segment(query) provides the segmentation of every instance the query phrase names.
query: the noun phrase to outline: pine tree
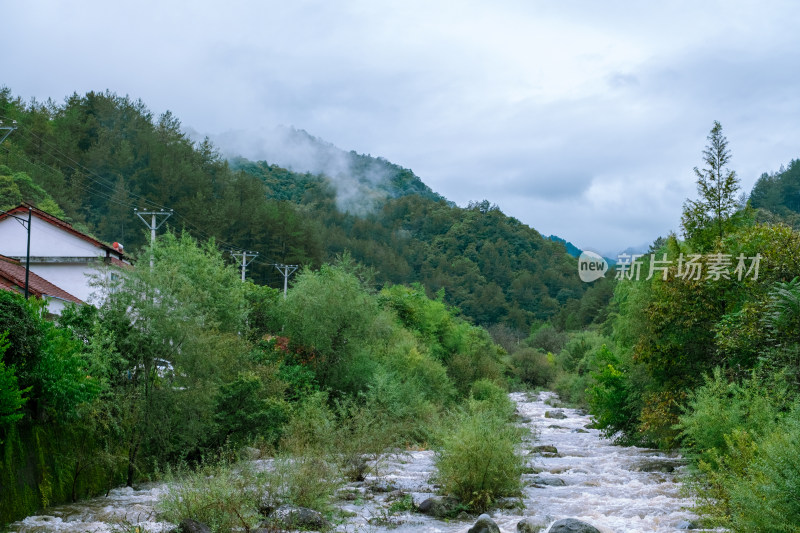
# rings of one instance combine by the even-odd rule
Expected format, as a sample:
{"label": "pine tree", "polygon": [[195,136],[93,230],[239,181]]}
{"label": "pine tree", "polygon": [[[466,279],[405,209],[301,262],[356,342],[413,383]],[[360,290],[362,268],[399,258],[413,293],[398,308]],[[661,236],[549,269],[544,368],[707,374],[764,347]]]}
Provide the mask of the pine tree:
{"label": "pine tree", "polygon": [[721,239],[724,235],[727,224],[738,205],[736,194],[740,187],[735,172],[727,168],[731,155],[720,123],[715,121],[708,137],[709,143],[703,152],[705,166],[703,169],[693,168],[697,179],[698,200],[687,200],[684,204],[682,223],[684,234],[687,239],[696,237],[705,230],[712,230]]}

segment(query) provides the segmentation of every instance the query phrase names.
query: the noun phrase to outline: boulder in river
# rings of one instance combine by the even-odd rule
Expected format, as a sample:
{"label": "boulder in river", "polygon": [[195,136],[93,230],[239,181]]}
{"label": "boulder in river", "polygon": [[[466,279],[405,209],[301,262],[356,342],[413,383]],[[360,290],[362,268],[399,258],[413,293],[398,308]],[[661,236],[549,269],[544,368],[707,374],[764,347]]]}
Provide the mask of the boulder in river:
{"label": "boulder in river", "polygon": [[537,476],[531,479],[531,481],[534,484],[538,486],[566,486],[566,482],[562,479],[558,477],[552,476]]}
{"label": "boulder in river", "polygon": [[449,517],[453,515],[459,503],[460,502],[456,499],[448,497],[434,496],[424,500],[417,506],[417,510],[422,513],[437,518],[442,518]]}
{"label": "boulder in river", "polygon": [[200,522],[196,521],[192,519],[184,519],[179,525],[178,530],[183,533],[211,533],[210,527]]}
{"label": "boulder in river", "polygon": [[535,447],[531,449],[531,453],[550,454],[558,454],[558,451],[556,447],[551,445],[540,445]]}
{"label": "boulder in river", "polygon": [[499,527],[491,518],[488,514],[481,514],[478,518],[473,527],[468,530],[468,533],[500,533]]}
{"label": "boulder in river", "polygon": [[397,486],[390,482],[375,481],[367,486],[367,489],[375,493],[389,493],[398,490]]}
{"label": "boulder in river", "polygon": [[560,410],[551,411],[547,410],[549,411],[545,411],[544,417],[546,418],[555,419],[565,419],[568,417],[567,416],[564,412]]}
{"label": "boulder in river", "polygon": [[601,533],[601,531],[588,523],[572,518],[564,519],[555,522],[548,531],[548,533]]}
{"label": "boulder in river", "polygon": [[548,521],[540,518],[527,517],[521,520],[517,523],[516,529],[518,533],[539,533],[546,530]]}
{"label": "boulder in river", "polygon": [[656,458],[645,459],[636,464],[634,468],[635,471],[646,472],[653,472],[670,473],[683,464],[680,460],[666,458],[662,459]]}

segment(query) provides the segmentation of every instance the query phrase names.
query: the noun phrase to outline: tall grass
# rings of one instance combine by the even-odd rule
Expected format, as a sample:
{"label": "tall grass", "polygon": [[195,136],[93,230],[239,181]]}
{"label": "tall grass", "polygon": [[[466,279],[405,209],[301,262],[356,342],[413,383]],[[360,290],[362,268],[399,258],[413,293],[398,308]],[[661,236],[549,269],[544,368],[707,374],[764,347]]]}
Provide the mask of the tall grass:
{"label": "tall grass", "polygon": [[494,392],[489,392],[490,388],[485,382],[478,386],[482,400],[472,399],[466,408],[453,415],[452,423],[441,437],[436,457],[437,479],[445,492],[457,498],[471,510],[482,512],[493,506],[499,498],[519,495],[521,488],[521,477],[523,462],[519,449],[523,432],[510,422],[508,404],[510,400],[503,394],[504,401]]}

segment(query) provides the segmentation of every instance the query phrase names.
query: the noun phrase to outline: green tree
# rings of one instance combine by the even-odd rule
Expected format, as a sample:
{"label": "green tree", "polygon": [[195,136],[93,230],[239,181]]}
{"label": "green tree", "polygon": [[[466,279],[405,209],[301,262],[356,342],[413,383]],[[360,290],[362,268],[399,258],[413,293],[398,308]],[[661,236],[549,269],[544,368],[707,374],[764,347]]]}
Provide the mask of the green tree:
{"label": "green tree", "polygon": [[705,167],[701,169],[694,167],[694,172],[697,177],[698,200],[687,200],[684,204],[682,220],[683,231],[687,239],[698,237],[703,238],[704,230],[712,229],[714,234],[721,239],[724,235],[730,219],[737,207],[737,198],[736,194],[740,187],[735,172],[727,168],[731,156],[726,137],[722,134],[722,126],[716,120],[707,139],[709,143],[703,152]]}
{"label": "green tree", "polygon": [[21,409],[27,400],[23,395],[30,391],[30,387],[24,390],[20,390],[17,383],[17,378],[12,367],[8,369],[2,359],[9,345],[7,339],[7,332],[3,332],[0,336],[0,429],[4,426],[15,422],[24,416]]}

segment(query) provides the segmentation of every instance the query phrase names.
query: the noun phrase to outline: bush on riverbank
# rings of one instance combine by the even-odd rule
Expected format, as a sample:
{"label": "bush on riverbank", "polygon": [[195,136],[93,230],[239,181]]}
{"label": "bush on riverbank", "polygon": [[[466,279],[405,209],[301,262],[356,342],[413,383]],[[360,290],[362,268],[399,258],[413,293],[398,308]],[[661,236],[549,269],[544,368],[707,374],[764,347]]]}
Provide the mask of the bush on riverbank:
{"label": "bush on riverbank", "polygon": [[792,394],[783,376],[754,374],[741,382],[729,381],[718,368],[704,385],[692,394],[679,425],[683,439],[684,453],[690,457],[696,470],[691,484],[700,503],[699,510],[715,525],[737,531],[760,533],[780,531],[795,532],[800,530],[797,519],[800,515],[800,473],[796,462],[800,449],[800,403],[792,399]]}
{"label": "bush on riverbank", "polygon": [[493,506],[499,498],[519,495],[521,490],[521,479],[523,460],[519,452],[523,431],[510,423],[509,403],[513,413],[513,404],[504,394],[501,400],[499,395],[485,392],[490,388],[484,383],[478,387],[484,399],[472,399],[465,408],[453,414],[450,422],[441,434],[436,457],[437,479],[444,492],[457,498],[471,511],[482,512]]}

